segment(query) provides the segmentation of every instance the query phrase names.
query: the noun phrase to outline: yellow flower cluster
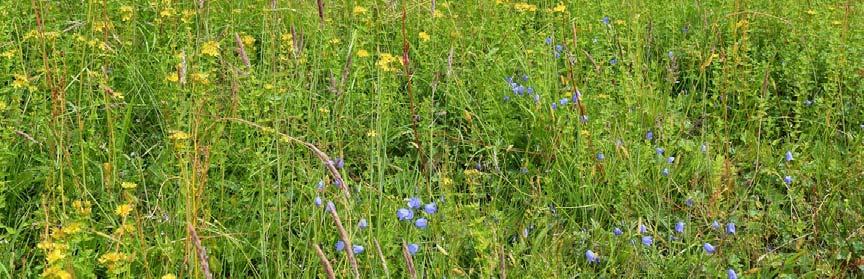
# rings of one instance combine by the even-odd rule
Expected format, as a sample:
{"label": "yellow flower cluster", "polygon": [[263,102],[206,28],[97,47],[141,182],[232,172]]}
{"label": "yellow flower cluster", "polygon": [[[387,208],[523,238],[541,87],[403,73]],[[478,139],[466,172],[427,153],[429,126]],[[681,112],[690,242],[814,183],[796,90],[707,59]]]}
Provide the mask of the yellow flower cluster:
{"label": "yellow flower cluster", "polygon": [[133,182],[122,182],[121,185],[122,188],[125,189],[133,189],[137,187],[137,184]]}
{"label": "yellow flower cluster", "polygon": [[129,21],[132,19],[134,12],[134,8],[130,6],[126,5],[120,7],[121,19],[123,22]]}
{"label": "yellow flower cluster", "polygon": [[391,71],[396,71],[397,68],[393,68],[392,64],[397,63],[401,65],[402,65],[402,61],[395,56],[391,54],[387,53],[381,53],[377,62],[376,61],[376,66],[380,68],[381,70],[386,71],[393,72]]}
{"label": "yellow flower cluster", "polygon": [[424,32],[420,32],[418,35],[419,39],[424,42],[428,41],[432,38],[431,37],[428,33]]}
{"label": "yellow flower cluster", "polygon": [[220,48],[220,46],[218,42],[214,41],[211,40],[204,43],[201,48],[201,53],[204,55],[215,57],[219,56]]}
{"label": "yellow flower cluster", "polygon": [[521,3],[518,3],[514,5],[514,7],[517,11],[522,12],[534,12],[537,10],[537,6],[532,4],[524,3],[525,2]]}
{"label": "yellow flower cluster", "polygon": [[91,206],[91,202],[88,200],[74,200],[72,204],[73,207],[80,215],[85,217],[90,215],[92,211]]}
{"label": "yellow flower cluster", "polygon": [[566,11],[566,7],[563,2],[560,2],[553,8],[553,12],[562,13]]}
{"label": "yellow flower cluster", "polygon": [[360,15],[366,13],[367,9],[361,6],[355,6],[353,9],[353,13],[356,15]]}
{"label": "yellow flower cluster", "polygon": [[111,273],[116,273],[120,267],[132,258],[130,256],[124,253],[118,252],[111,252],[104,254],[98,259],[99,263],[107,267],[108,271]]}
{"label": "yellow flower cluster", "polygon": [[370,55],[369,52],[364,49],[361,49],[357,51],[356,55],[361,58],[364,58],[369,56]]}
{"label": "yellow flower cluster", "polygon": [[126,217],[134,210],[134,206],[133,205],[126,203],[128,204],[124,204],[118,205],[115,209],[115,214],[116,214],[121,217]]}

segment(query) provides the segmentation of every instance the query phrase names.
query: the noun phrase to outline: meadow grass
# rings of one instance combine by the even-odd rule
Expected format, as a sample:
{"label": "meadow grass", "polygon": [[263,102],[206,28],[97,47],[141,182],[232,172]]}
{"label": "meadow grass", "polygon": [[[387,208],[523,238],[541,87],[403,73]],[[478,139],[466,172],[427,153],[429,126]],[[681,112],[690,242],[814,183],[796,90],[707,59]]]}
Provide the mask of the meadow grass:
{"label": "meadow grass", "polygon": [[552,1],[241,0],[23,1],[0,2],[0,278],[99,278],[589,278],[851,278],[864,276],[864,224],[861,189],[864,167],[864,19],[860,1]]}

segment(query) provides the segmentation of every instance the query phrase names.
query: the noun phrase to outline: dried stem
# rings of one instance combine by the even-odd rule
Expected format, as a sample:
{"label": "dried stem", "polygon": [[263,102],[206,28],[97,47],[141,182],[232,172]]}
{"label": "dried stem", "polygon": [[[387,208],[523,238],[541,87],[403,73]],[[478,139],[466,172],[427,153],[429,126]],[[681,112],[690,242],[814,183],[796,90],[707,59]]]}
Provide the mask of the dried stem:
{"label": "dried stem", "polygon": [[318,244],[313,245],[320,260],[328,279],[335,279],[334,271],[330,262],[327,258]]}
{"label": "dried stem", "polygon": [[407,244],[404,239],[402,247],[403,249],[403,254],[410,277],[410,278],[415,279],[417,278],[415,267],[413,262],[413,258],[410,253],[407,246]]}
{"label": "dried stem", "polygon": [[332,203],[328,203],[327,208],[333,218],[339,233],[341,239],[345,244],[347,254],[352,267],[355,278],[359,278],[359,273],[358,266],[353,250],[353,246],[349,237],[347,233],[342,224],[335,207]]}
{"label": "dried stem", "polygon": [[202,245],[199,237],[193,225],[189,223],[188,228],[194,246],[195,246],[199,260],[202,272],[206,279],[212,279],[213,277],[209,267],[208,260],[209,259],[207,255],[206,248]]}
{"label": "dried stem", "polygon": [[402,26],[403,48],[403,66],[406,77],[407,78],[406,85],[409,98],[409,106],[412,122],[412,128],[414,136],[414,142],[418,150],[418,155],[421,161],[421,169],[426,173],[426,160],[420,139],[419,137],[418,126],[419,115],[416,114],[415,104],[415,100],[412,89],[412,83],[413,75],[410,69],[410,60],[409,52],[410,46],[407,37],[407,31],[406,27],[407,15],[405,6],[403,4],[402,11]]}
{"label": "dried stem", "polygon": [[248,57],[246,53],[244,45],[242,40],[238,33],[235,33],[235,43],[237,46],[236,52],[237,50],[237,52],[247,69],[251,68],[251,65]]}
{"label": "dried stem", "polygon": [[386,277],[390,277],[389,273],[389,269],[387,265],[386,259],[384,256],[380,247],[379,241],[376,239],[375,238],[374,242],[379,258],[381,259],[383,268],[385,272]]}

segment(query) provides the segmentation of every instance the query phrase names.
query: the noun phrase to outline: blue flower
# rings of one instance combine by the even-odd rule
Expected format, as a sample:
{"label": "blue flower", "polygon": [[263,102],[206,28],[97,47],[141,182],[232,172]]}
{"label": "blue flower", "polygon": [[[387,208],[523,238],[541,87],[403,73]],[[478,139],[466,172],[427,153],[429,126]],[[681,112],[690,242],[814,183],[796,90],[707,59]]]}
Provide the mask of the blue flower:
{"label": "blue flower", "polygon": [[676,223],[675,227],[675,231],[679,233],[684,233],[685,227],[685,223],[681,221],[680,221]]}
{"label": "blue flower", "polygon": [[415,197],[411,197],[408,202],[408,206],[412,209],[416,209],[421,207],[422,206],[422,202],[419,198]]}
{"label": "blue flower", "polygon": [[708,254],[713,254],[716,250],[716,248],[712,245],[709,243],[704,243],[703,246],[704,251]]}
{"label": "blue flower", "polygon": [[712,228],[715,229],[719,229],[721,227],[720,223],[716,220],[714,220],[711,225]]}
{"label": "blue flower", "polygon": [[585,253],[586,258],[589,263],[599,263],[600,259],[599,258],[593,251],[589,250],[588,249]]}
{"label": "blue flower", "polygon": [[609,25],[610,23],[610,18],[608,16],[604,16],[601,20],[602,23],[606,25]]}
{"label": "blue flower", "polygon": [[656,154],[661,156],[665,153],[665,149],[659,147],[655,149]]}
{"label": "blue flower", "polygon": [[612,60],[611,58],[609,62],[611,66],[612,64],[613,66],[617,64],[618,62],[617,58],[612,58]]}
{"label": "blue flower", "polygon": [[527,75],[523,75],[522,78],[523,81],[528,81],[529,77]]}
{"label": "blue flower", "polygon": [[428,224],[428,220],[424,218],[420,218],[415,221],[415,226],[420,229],[424,229],[427,228]]}
{"label": "blue flower", "polygon": [[400,221],[404,221],[413,219],[413,216],[414,214],[412,210],[404,208],[401,208],[397,210],[397,219]]}
{"label": "blue flower", "polygon": [[540,95],[538,94],[534,94],[533,97],[535,103],[539,103],[540,101]]}
{"label": "blue flower", "polygon": [[362,254],[365,250],[365,248],[363,246],[359,245],[353,245],[353,249],[354,254]]}
{"label": "blue flower", "polygon": [[787,176],[783,177],[785,178],[783,179],[786,184],[789,185],[793,182],[793,178],[792,177],[787,175]]}
{"label": "blue flower", "polygon": [[605,157],[603,153],[601,153],[603,152],[599,153],[596,155],[596,159],[599,161],[601,161],[605,159]]}
{"label": "blue flower", "polygon": [[708,148],[706,144],[703,143],[702,145],[701,143],[700,150],[702,153],[706,153]]}
{"label": "blue flower", "polygon": [[804,101],[805,106],[809,106],[808,107],[812,105],[814,103],[810,100],[808,99]]}
{"label": "blue flower", "polygon": [[340,157],[336,157],[338,158],[335,158],[335,167],[338,169],[342,169],[344,166],[344,159]]}
{"label": "blue flower", "polygon": [[564,46],[559,44],[560,45],[556,45],[555,48],[555,50],[558,52],[563,52],[564,48]]}
{"label": "blue flower", "polygon": [[727,272],[727,278],[730,279],[738,279],[738,277],[736,273],[733,269],[728,269]]}
{"label": "blue flower", "polygon": [[552,44],[553,40],[552,37],[548,37],[545,39],[545,43],[548,44]]}
{"label": "blue flower", "polygon": [[552,103],[551,105],[551,109],[556,110],[557,108],[557,103]]}
{"label": "blue flower", "polygon": [[619,236],[623,234],[623,232],[620,228],[616,227],[615,229],[614,227],[613,233],[615,236]]}
{"label": "blue flower", "polygon": [[653,237],[651,236],[644,236],[641,238],[641,242],[646,246],[651,246],[653,243]]}
{"label": "blue flower", "polygon": [[517,95],[522,96],[526,89],[522,85],[518,85],[514,87],[512,87],[513,92]]}
{"label": "blue flower", "polygon": [[345,243],[341,240],[340,240],[335,243],[335,249],[337,252],[341,252],[344,248],[345,247]]}
{"label": "blue flower", "polygon": [[506,95],[503,97],[504,101],[509,101],[510,100],[510,96],[506,96]]}
{"label": "blue flower", "polygon": [[788,162],[793,160],[793,155],[791,151],[786,151],[785,156],[785,160]]}
{"label": "blue flower", "polygon": [[567,105],[569,103],[569,99],[567,98],[563,98],[559,100],[560,105],[565,106],[563,105]]}
{"label": "blue flower", "polygon": [[314,202],[315,206],[320,207],[321,207],[322,203],[322,198],[321,200],[320,196],[316,196],[314,200]]}
{"label": "blue flower", "polygon": [[361,229],[366,229],[368,227],[368,223],[366,219],[364,218],[365,219],[360,219],[358,223],[358,227]]}
{"label": "blue flower", "polygon": [[641,233],[645,233],[647,232],[647,228],[643,225],[641,223],[638,227],[638,232]]}
{"label": "blue flower", "polygon": [[726,225],[726,230],[727,234],[735,234],[736,232],[736,227],[734,223],[731,222]]}
{"label": "blue flower", "polygon": [[674,54],[673,51],[669,50],[667,54],[670,60],[674,58]]}
{"label": "blue flower", "polygon": [[411,255],[415,255],[419,250],[420,249],[419,245],[414,243],[411,243],[407,245],[408,250]]}
{"label": "blue flower", "polygon": [[513,77],[511,76],[507,76],[509,77],[505,77],[505,80],[507,83],[512,85],[513,83]]}
{"label": "blue flower", "polygon": [[673,156],[671,156],[667,158],[667,163],[671,164],[674,163],[675,159],[675,157]]}
{"label": "blue flower", "polygon": [[572,101],[575,103],[579,102],[581,99],[581,92],[577,89],[575,93],[572,97]]}
{"label": "blue flower", "polygon": [[431,202],[433,203],[425,204],[423,210],[428,214],[434,214],[437,212],[438,208],[436,203],[435,202]]}
{"label": "blue flower", "polygon": [[664,168],[661,173],[664,176],[669,176],[669,172],[670,173],[668,168]]}
{"label": "blue flower", "polygon": [[319,180],[319,181],[316,186],[317,190],[323,190],[325,184],[324,184],[323,180]]}
{"label": "blue flower", "polygon": [[335,206],[333,202],[332,201],[328,201],[325,209],[326,209],[327,212],[331,212],[335,211]]}
{"label": "blue flower", "polygon": [[654,135],[653,131],[651,131],[649,130],[646,134],[645,136],[648,141],[650,141],[654,139]]}
{"label": "blue flower", "polygon": [[685,205],[689,207],[692,207],[694,204],[694,202],[692,198],[687,198],[689,199],[685,200]]}
{"label": "blue flower", "polygon": [[534,91],[533,87],[530,86],[526,88],[526,93],[529,94],[533,94],[534,92]]}

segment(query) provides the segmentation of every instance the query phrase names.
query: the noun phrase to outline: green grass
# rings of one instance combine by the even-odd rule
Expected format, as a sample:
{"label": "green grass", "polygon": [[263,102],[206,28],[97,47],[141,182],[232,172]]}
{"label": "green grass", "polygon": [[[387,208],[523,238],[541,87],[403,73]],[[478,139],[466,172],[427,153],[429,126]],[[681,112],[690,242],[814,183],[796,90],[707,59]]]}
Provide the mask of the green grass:
{"label": "green grass", "polygon": [[[419,278],[645,278],[726,277],[729,269],[746,278],[851,278],[864,276],[864,235],[861,188],[864,174],[864,15],[857,1],[581,1],[559,6],[558,1],[436,1],[405,1],[324,0],[323,20],[314,1],[254,0],[221,1],[121,0],[53,1],[33,0],[0,2],[0,278],[103,278],[201,278],[205,276],[190,227],[195,228],[213,278],[318,278],[326,275],[313,245],[320,245],[338,277],[354,277],[348,257],[334,248],[340,237],[332,215],[314,203],[316,196],[333,203],[352,243],[366,247],[356,258],[363,278],[409,277],[402,242],[420,245],[412,261]],[[410,196],[438,204],[438,213],[413,212],[430,220],[427,230],[396,219]],[[351,196],[344,194],[323,161],[304,142],[345,163],[340,173]],[[514,94],[507,76],[535,93]],[[401,63],[404,43],[409,45],[408,73]],[[599,256],[599,263],[589,263],[585,254],[589,249]],[[714,255],[703,252],[704,242],[718,247]],[[723,232],[730,221],[738,226],[735,235]],[[674,232],[676,222],[685,222],[684,233]],[[642,245],[643,236],[653,236],[652,246]],[[583,95],[578,105],[571,98],[577,90]],[[367,230],[357,226],[360,219],[369,220]],[[249,67],[237,47],[242,43]],[[790,150],[795,160],[783,159]]]}

